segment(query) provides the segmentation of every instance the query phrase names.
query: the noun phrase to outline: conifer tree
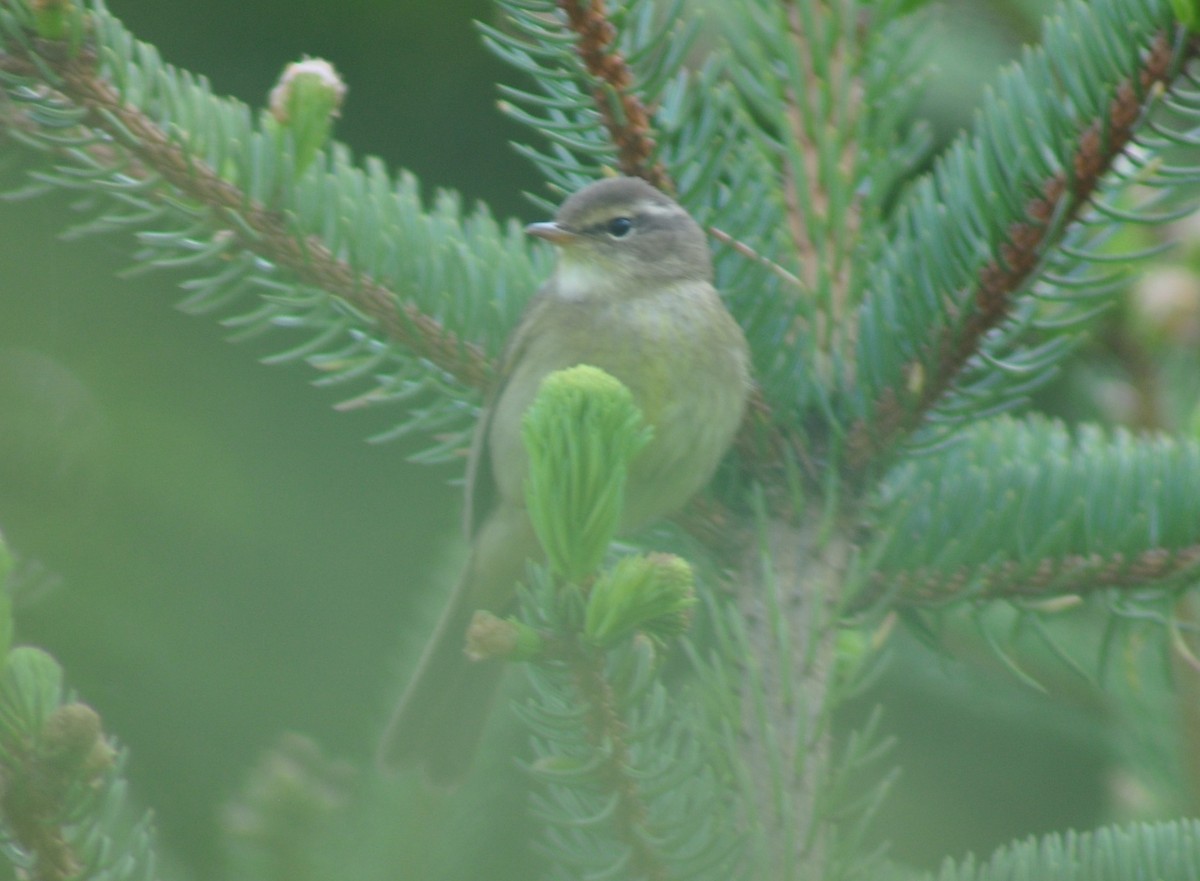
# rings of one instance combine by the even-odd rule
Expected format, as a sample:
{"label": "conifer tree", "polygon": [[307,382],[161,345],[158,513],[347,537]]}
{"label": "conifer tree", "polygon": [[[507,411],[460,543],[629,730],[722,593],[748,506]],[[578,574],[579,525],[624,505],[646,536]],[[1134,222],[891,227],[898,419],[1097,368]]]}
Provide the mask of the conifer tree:
{"label": "conifer tree", "polygon": [[[1031,409],[1030,397],[1070,360],[1160,243],[1130,245],[1122,231],[1183,218],[1200,204],[1195,0],[1065,0],[1046,21],[1040,43],[1000,76],[968,132],[931,158],[927,135],[913,120],[926,11],[899,0],[722,0],[705,35],[684,0],[496,0],[503,27],[480,25],[482,37],[524,85],[501,85],[507,112],[529,129],[520,151],[544,177],[543,208],[606,173],[641,177],[677,198],[711,235],[718,285],[751,344],[756,389],[738,441],[709,492],[634,550],[610,547],[625,465],[643,440],[640,418],[615,380],[586,371],[555,377],[527,422],[530,506],[550,559],[529,572],[515,617],[477,621],[467,648],[526,670],[528,683],[510,710],[521,730],[528,859],[521,877],[655,879],[876,879],[915,877],[863,844],[864,827],[885,795],[891,767],[876,719],[849,733],[834,728],[835,714],[888,660],[880,648],[897,619],[936,643],[942,630],[973,622],[1014,677],[1032,681],[1007,639],[1030,631],[1095,683],[1133,621],[1150,618],[1186,652],[1186,635],[1171,611],[1200,566],[1200,446],[1195,439],[1066,426]],[[203,79],[170,66],[95,0],[0,0],[0,132],[35,160],[33,187],[80,193],[84,230],[128,232],[139,264],[184,273],[185,310],[222,317],[247,334],[303,330],[308,337],[273,360],[304,361],[357,405],[403,403],[395,432],[427,439],[423,462],[450,462],[462,451],[504,339],[549,267],[516,226],[443,192],[425,200],[414,177],[355,156],[329,134],[343,86],[326,63],[296,64],[261,111],[213,94]],[[129,825],[120,759],[94,713],[64,690],[60,668],[43,652],[9,647],[0,685],[0,816],[8,878],[158,878],[147,822]],[[290,739],[265,760],[227,818],[245,877],[449,877],[439,855],[474,833],[414,778],[375,782],[356,804],[337,795],[343,770],[304,739]],[[1184,820],[1054,835],[944,866],[937,879],[1198,877],[1200,824]],[[1084,609],[1103,635],[1092,658],[1061,651],[1052,625],[1065,608]],[[328,853],[313,854],[314,830],[333,824]],[[462,872],[490,878],[485,857]]]}

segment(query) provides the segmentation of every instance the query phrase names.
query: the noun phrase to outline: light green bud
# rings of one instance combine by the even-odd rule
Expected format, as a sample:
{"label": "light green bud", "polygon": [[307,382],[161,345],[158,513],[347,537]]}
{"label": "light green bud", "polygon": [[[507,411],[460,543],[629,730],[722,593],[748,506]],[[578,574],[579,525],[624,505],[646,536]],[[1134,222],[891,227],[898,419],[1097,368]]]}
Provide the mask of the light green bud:
{"label": "light green bud", "polygon": [[302,173],[328,141],[332,130],[333,121],[339,114],[347,89],[344,82],[330,63],[321,59],[306,59],[288,65],[270,94],[268,107],[271,118],[280,130],[291,133],[295,154],[296,174]]}
{"label": "light green bud", "polygon": [[502,618],[481,609],[475,613],[467,630],[465,652],[472,661],[497,660],[526,661],[540,656],[544,648],[543,640],[533,628],[513,618]]}
{"label": "light green bud", "polygon": [[602,648],[609,648],[637,631],[662,641],[687,631],[696,602],[693,571],[688,563],[677,556],[665,554],[626,557],[597,580],[590,593],[585,614],[584,633],[589,641]]}
{"label": "light green bud", "polygon": [[598,368],[582,365],[549,374],[542,382],[536,399],[525,415],[521,430],[529,461],[526,495],[529,517],[554,573],[575,582],[596,571],[621,522],[628,464],[652,436],[627,386]]}

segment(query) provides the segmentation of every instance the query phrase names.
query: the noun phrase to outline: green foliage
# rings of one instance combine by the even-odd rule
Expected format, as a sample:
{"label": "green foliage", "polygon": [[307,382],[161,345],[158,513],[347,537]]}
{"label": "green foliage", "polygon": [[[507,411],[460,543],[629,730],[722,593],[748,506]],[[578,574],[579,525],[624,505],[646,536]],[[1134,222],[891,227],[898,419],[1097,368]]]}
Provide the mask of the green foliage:
{"label": "green foliage", "polygon": [[64,41],[70,46],[72,51],[77,51],[82,41],[86,24],[82,8],[70,0],[39,0],[32,4],[33,20],[37,34],[44,39],[56,41]]}
{"label": "green foliage", "polygon": [[[623,387],[584,367],[550,379],[524,425],[530,455],[529,510],[549,564],[533,571],[515,620],[493,615],[468,646],[474,654],[526,660],[532,694],[517,713],[532,742],[532,807],[551,878],[883,878],[889,871],[862,831],[889,783],[879,715],[835,743],[833,716],[874,675],[892,611],[918,621],[913,605],[968,605],[982,618],[1002,600],[1016,601],[1018,617],[1040,622],[1045,602],[1106,591],[1100,629],[1121,616],[1156,615],[1195,579],[1200,545],[1200,444],[1057,423],[1037,416],[991,419],[1043,386],[1122,292],[1133,260],[1158,250],[1157,242],[1131,252],[1117,235],[1124,224],[1160,225],[1196,208],[1196,90],[1192,6],[1166,0],[1067,0],[1047,25],[1042,42],[999,78],[970,132],[944,151],[929,174],[909,180],[929,141],[913,118],[926,20],[911,2],[726,1],[708,10],[717,24],[705,31],[682,2],[497,0],[503,21],[482,36],[528,83],[503,89],[508,114],[531,129],[535,143],[519,146],[558,197],[609,171],[638,175],[675,194],[716,240],[715,278],[751,342],[757,387],[747,426],[719,493],[687,519],[735,584],[694,597],[691,565],[668,555],[627,556],[603,569],[618,522],[627,464],[648,436]],[[239,340],[267,333],[289,342],[268,362],[308,361],[326,384],[356,388],[345,408],[396,402],[407,408],[391,435],[419,433],[427,462],[453,458],[505,335],[548,267],[519,232],[444,192],[425,202],[414,179],[328,141],[337,89],[268,114],[222,98],[136,40],[101,5],[0,0],[0,125],[39,158],[25,194],[65,188],[88,214],[74,234],[127,230],[137,238],[136,269],[169,269],[183,279],[186,311],[216,313]],[[10,650],[0,686],[5,854],[24,875],[149,878],[148,829],[122,825],[124,789],[95,713],[64,696],[60,666],[38,649]],[[341,780],[307,743],[293,742],[262,767],[225,821],[249,875],[320,877],[313,842],[342,804]],[[937,878],[1194,877],[1197,828],[1183,823],[1038,841],[1001,850],[986,866],[947,866]],[[668,653],[698,612],[685,672]],[[465,834],[434,821],[421,848]],[[0,649],[12,641],[6,606],[0,610]],[[856,612],[879,630],[847,632]]]}
{"label": "green foliage", "polygon": [[0,538],[0,671],[3,667],[3,659],[6,658],[13,642],[14,634],[13,605],[11,597],[11,577],[15,565],[15,561],[1,535]]}
{"label": "green foliage", "polygon": [[[534,696],[520,711],[533,736],[535,757],[529,768],[540,787],[534,794],[533,811],[546,823],[545,846],[554,868],[550,877],[566,879],[622,874],[632,877],[728,878],[737,848],[723,821],[715,776],[681,718],[688,706],[672,698],[656,674],[667,639],[685,631],[693,598],[691,569],[680,559],[663,555],[625,557],[606,571],[596,572],[618,526],[625,469],[650,436],[628,389],[602,371],[585,365],[549,375],[525,418],[522,435],[531,460],[527,494],[530,515],[550,561],[549,573],[538,569],[520,602],[520,617],[543,635],[544,652],[529,663]],[[653,637],[629,640],[635,632]]]}
{"label": "green foliage", "polygon": [[[622,119],[621,94],[597,77],[569,34],[557,30],[562,15],[554,0],[502,0],[498,4],[506,29],[479,25],[486,45],[515,69],[527,75],[537,92],[501,85],[504,111],[548,141],[548,148],[517,144],[517,151],[533,161],[561,195],[569,194],[619,163],[619,148],[599,123],[603,112]],[[638,0],[615,3],[608,14],[617,41],[612,48],[634,69],[642,103],[679,100],[671,95],[698,30],[696,19],[682,15],[683,1],[672,0],[665,5]],[[605,34],[594,34],[596,52],[604,51]],[[603,104],[598,114],[596,90],[600,90]],[[705,161],[715,165],[713,157],[705,153]],[[542,202],[548,210],[554,203]]]}
{"label": "green foliage", "polygon": [[337,116],[346,91],[345,85],[327,62],[309,60],[288,66],[270,96],[270,109],[272,120],[277,124],[281,137],[286,133],[294,139],[295,167],[297,173],[302,173],[326,145],[332,132],[333,120]]}
{"label": "green foliage", "polygon": [[8,651],[0,681],[0,766],[5,784],[0,800],[0,855],[23,877],[52,880],[70,878],[133,881],[157,877],[149,815],[131,824],[126,785],[121,775],[121,761],[104,736],[96,713],[88,706],[64,698],[61,667],[46,653],[27,646]]}
{"label": "green foliage", "polygon": [[672,555],[655,554],[646,556],[631,556],[623,558],[595,582],[590,590],[585,611],[584,632],[589,641],[600,648],[608,648],[638,632],[663,641],[686,632],[695,603],[693,572],[685,561]]}
{"label": "green foliage", "polygon": [[1200,533],[1200,497],[1194,490],[1194,477],[1200,470],[1200,444],[1163,437],[1143,439],[1122,431],[1110,434],[1090,425],[1073,432],[1058,423],[1028,417],[1019,421],[1005,418],[983,422],[965,431],[959,442],[899,467],[884,484],[875,514],[883,537],[878,559],[881,580],[909,576],[913,600],[927,587],[927,599],[960,598],[994,593],[1001,584],[1015,590],[1066,592],[1144,580],[1157,566],[1161,576],[1184,581],[1194,576]]}
{"label": "green foliage", "polygon": [[[214,96],[206,82],[164,63],[154,48],[137,41],[99,3],[87,14],[95,42],[104,48],[96,59],[95,74],[112,86],[111,106],[133,105],[166,134],[162,142],[150,144],[112,109],[101,112],[116,141],[132,151],[157,150],[160,161],[202,163],[214,176],[182,171],[171,179],[139,173],[128,155],[93,149],[96,132],[80,126],[81,116],[60,94],[36,89],[29,75],[0,72],[1,77],[34,125],[10,130],[14,136],[56,157],[55,166],[39,170],[25,196],[59,186],[88,197],[79,205],[94,216],[73,226],[72,235],[133,229],[139,242],[135,270],[166,269],[182,275],[185,312],[219,314],[235,340],[268,333],[293,340],[288,348],[265,360],[274,364],[306,359],[321,373],[319,385],[370,384],[344,406],[407,402],[410,410],[389,437],[416,430],[439,439],[424,458],[439,462],[458,448],[471,407],[463,405],[463,389],[444,369],[431,370],[431,360],[388,339],[389,321],[410,329],[410,318],[398,301],[373,303],[354,296],[366,279],[387,290],[380,297],[398,296],[456,330],[443,344],[443,365],[453,365],[468,339],[494,355],[524,301],[545,271],[531,257],[517,224],[499,225],[482,207],[466,215],[457,196],[442,191],[427,208],[411,175],[394,176],[375,158],[357,167],[344,147],[330,146],[306,169],[293,144],[281,142],[265,114],[258,121],[246,105]],[[0,44],[21,45],[24,41],[19,3],[0,7]],[[333,262],[318,275],[313,249],[317,240]],[[281,223],[263,224],[267,208]],[[329,296],[330,286],[341,285],[344,296]]]}
{"label": "green foliage", "polygon": [[20,647],[6,654],[5,669],[0,686],[0,729],[3,733],[2,742],[10,751],[6,757],[12,760],[18,759],[21,751],[27,744],[35,743],[40,739],[42,730],[54,709],[62,700],[62,670],[54,659],[43,651],[30,647]]}
{"label": "green foliage", "polygon": [[1171,4],[1175,14],[1182,23],[1194,31],[1199,20],[1200,22],[1200,13],[1194,0],[1171,0]]}
{"label": "green foliage", "polygon": [[867,14],[852,6],[751,2],[716,6],[732,55],[729,69],[746,122],[744,138],[762,159],[752,173],[772,181],[765,201],[745,193],[765,215],[762,226],[740,233],[757,248],[790,225],[791,246],[774,246],[767,252],[791,271],[796,283],[764,296],[759,307],[771,313],[765,327],[786,328],[789,335],[765,381],[778,378],[781,404],[797,400],[797,388],[821,380],[813,394],[828,399],[835,373],[846,354],[847,311],[855,306],[866,288],[862,273],[879,242],[863,233],[879,222],[896,189],[929,147],[926,128],[911,121],[919,95],[919,25],[894,2],[874,3]]}
{"label": "green foliage", "polygon": [[908,876],[913,881],[1030,881],[1053,878],[1057,881],[1125,881],[1136,878],[1156,878],[1189,881],[1200,877],[1200,823],[1192,820],[1157,824],[1140,824],[1127,828],[1103,828],[1093,832],[1057,834],[1040,839],[1031,839],[1003,848],[984,862],[971,857],[958,864],[948,864],[935,874]]}
{"label": "green foliage", "polygon": [[[531,809],[545,827],[542,846],[555,868],[550,877],[568,879],[608,873],[618,877],[732,878],[742,847],[709,756],[693,734],[697,723],[689,694],[668,689],[661,680],[662,651],[647,639],[634,639],[599,650],[589,649],[529,664],[530,698],[516,711],[532,735],[533,758],[527,768],[537,783]],[[553,634],[578,633],[582,627],[584,599],[575,591],[539,577],[522,596],[521,610],[532,623]]]}
{"label": "green foliage", "polygon": [[651,433],[626,386],[596,367],[582,365],[547,375],[523,421],[522,436],[530,460],[526,494],[530,519],[554,573],[570,581],[577,581],[598,567],[621,520],[628,462],[650,441]]}
{"label": "green foliage", "polygon": [[318,876],[315,867],[321,861],[315,854],[328,821],[346,803],[346,792],[353,773],[349,765],[324,759],[315,743],[299,734],[283,735],[275,748],[267,752],[252,771],[240,794],[224,808],[221,824],[238,877],[269,879],[273,881],[300,881]]}
{"label": "green foliage", "polygon": [[[1194,210],[1196,193],[1178,186],[1196,171],[1162,167],[1153,148],[1130,150],[1125,168],[1099,181],[1099,151],[1124,145],[1139,111],[1129,103],[1144,87],[1131,74],[1161,41],[1171,24],[1171,11],[1163,2],[1066,2],[1048,23],[1041,46],[1026,51],[1020,64],[1005,72],[982,106],[973,132],[955,143],[906,195],[894,213],[886,245],[867,274],[868,297],[863,303],[850,393],[845,398],[853,418],[872,420],[880,414],[879,403],[890,398],[906,409],[937,403],[916,434],[920,443],[943,439],[947,432],[1025,399],[1069,353],[1080,329],[1111,305],[1122,288],[1126,263],[1136,255],[1115,255],[1105,250],[1115,228],[1105,220],[1163,221]],[[937,381],[947,358],[966,360],[948,386]],[[1133,210],[1115,208],[1133,184],[1143,187]],[[1196,95],[1182,90],[1176,99],[1194,112]],[[1069,218],[1086,195],[1091,202],[1078,223]],[[1167,142],[1186,137],[1163,119]],[[996,289],[1008,284],[1019,296],[1007,303]],[[970,337],[992,323],[995,327],[972,346]],[[1146,147],[1163,142],[1143,137]]]}

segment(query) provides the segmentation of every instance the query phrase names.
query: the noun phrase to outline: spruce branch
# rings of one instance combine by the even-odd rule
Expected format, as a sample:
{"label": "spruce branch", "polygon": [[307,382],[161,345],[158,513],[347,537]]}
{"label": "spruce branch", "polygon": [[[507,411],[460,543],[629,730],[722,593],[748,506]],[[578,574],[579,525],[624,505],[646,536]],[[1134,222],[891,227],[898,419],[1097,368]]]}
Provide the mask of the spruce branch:
{"label": "spruce branch", "polygon": [[32,856],[35,881],[62,881],[79,876],[83,869],[82,860],[68,836],[68,797],[73,786],[89,786],[112,763],[113,753],[103,738],[99,716],[88,705],[69,702],[56,708],[46,720],[35,744],[5,744],[10,761],[5,763],[6,783],[4,794],[0,801],[0,814],[11,828],[14,840]]}
{"label": "spruce branch", "polygon": [[606,669],[604,655],[597,653],[584,653],[577,642],[571,642],[564,661],[585,712],[584,721],[590,742],[601,762],[592,772],[598,784],[616,797],[612,818],[615,837],[630,854],[629,865],[633,876],[651,881],[669,881],[673,877],[650,842],[649,813],[631,757],[627,726],[618,709],[615,693]]}
{"label": "spruce branch", "polygon": [[696,26],[684,20],[681,0],[673,0],[664,11],[649,0],[617,0],[614,12],[601,0],[496,0],[507,26],[503,29],[480,24],[486,46],[537,84],[534,92],[502,84],[501,110],[549,144],[549,151],[518,143],[515,147],[545,173],[552,188],[568,193],[600,174],[616,170],[625,175],[640,177],[672,195],[677,186],[667,171],[669,164],[682,171],[677,163],[668,162],[660,136],[670,141],[669,123],[659,117],[668,104],[678,109],[679,79]]}
{"label": "spruce branch", "polygon": [[[480,627],[469,639],[469,651],[491,655],[495,646],[512,658],[522,629],[536,634],[530,674],[536,697],[522,712],[534,734],[538,757],[529,768],[545,787],[545,818],[559,828],[553,835],[555,861],[571,878],[613,873],[649,881],[720,877],[729,860],[728,835],[715,834],[697,850],[691,820],[710,819],[718,807],[688,796],[692,787],[712,785],[702,761],[683,750],[682,730],[656,674],[658,652],[687,628],[695,601],[692,570],[682,559],[662,554],[626,557],[600,572],[603,555],[616,530],[627,466],[648,439],[643,418],[627,388],[597,368],[580,366],[548,375],[523,421],[523,440],[531,462],[525,495],[535,530],[548,558],[548,567],[537,569],[520,599],[520,621],[475,620]],[[684,769],[694,772],[686,785],[674,779]]]}
{"label": "spruce branch", "polygon": [[578,37],[576,49],[587,71],[595,81],[592,92],[597,111],[616,149],[618,167],[623,175],[640,177],[667,193],[674,193],[674,184],[663,164],[654,160],[655,144],[648,110],[639,96],[633,71],[615,46],[618,30],[610,20],[603,0],[558,0],[560,9],[566,14],[567,27]]}
{"label": "spruce branch", "polygon": [[[725,790],[712,770],[713,759],[697,735],[694,703],[666,690],[661,680],[661,652],[686,623],[692,575],[684,561],[659,555],[623,560],[597,577],[596,585],[630,579],[634,582],[605,591],[568,584],[538,571],[521,597],[520,615],[539,632],[541,649],[528,666],[533,696],[516,710],[533,736],[534,759],[527,767],[538,785],[533,809],[547,824],[545,840],[562,879],[602,876],[678,881],[723,881],[731,876],[743,849],[733,818],[736,808],[721,797]],[[619,599],[649,586],[663,598],[657,619],[646,617],[652,610]],[[604,621],[596,639],[589,635],[589,622]],[[679,572],[687,572],[687,593],[680,593]]]}
{"label": "spruce branch", "polygon": [[19,647],[6,654],[0,679],[0,770],[5,784],[0,795],[0,854],[24,877],[36,881],[67,881],[71,879],[104,877],[119,881],[151,881],[155,874],[148,817],[130,828],[125,783],[120,774],[120,756],[104,734],[99,714],[83,703],[65,699],[61,669],[50,655],[30,647]]}
{"label": "spruce branch", "polygon": [[[1022,218],[1010,224],[979,268],[971,291],[961,305],[948,303],[949,320],[898,372],[904,383],[884,387],[870,405],[870,413],[849,427],[849,465],[857,469],[895,446],[912,433],[959,379],[965,367],[980,351],[987,336],[1013,315],[1017,300],[1037,277],[1047,251],[1060,242],[1097,193],[1099,185],[1123,156],[1148,108],[1171,83],[1171,77],[1197,49],[1191,42],[1181,59],[1173,32],[1161,30],[1151,36],[1137,69],[1116,84],[1099,117],[1080,120],[1061,167],[1039,182],[1029,182],[1037,194],[1023,202]],[[1022,198],[1016,191],[1009,198]]]}
{"label": "spruce branch", "polygon": [[50,654],[32,646],[12,646],[14,627],[12,599],[31,564],[14,555],[0,534],[0,862],[4,876],[34,881],[80,881],[103,878],[107,881],[158,881],[152,814],[135,815],[129,799],[129,784],[123,773],[124,756],[107,733],[99,713],[69,693],[61,666]]}
{"label": "spruce branch", "polygon": [[771,217],[771,229],[733,237],[781,252],[771,260],[792,275],[760,307],[770,312],[779,340],[793,356],[778,365],[790,374],[783,384],[792,400],[799,375],[809,374],[813,404],[835,384],[839,363],[853,346],[857,329],[853,315],[867,288],[862,277],[877,244],[876,230],[895,189],[926,145],[922,127],[911,125],[908,112],[915,98],[917,26],[896,4],[868,4],[844,0],[832,2],[746,0],[722,13],[736,62],[730,68],[747,131],[744,139],[760,157],[755,173],[770,182],[764,194],[755,201],[756,210]]}
{"label": "spruce branch", "polygon": [[[860,48],[846,45],[859,35],[858,11],[854,3],[835,2],[814,8],[811,4],[790,0],[784,3],[784,17],[798,74],[786,89],[785,108],[790,144],[784,155],[782,187],[794,254],[801,268],[805,289],[826,289],[828,303],[817,331],[818,345],[825,350],[832,348],[832,334],[848,329],[848,310],[853,302],[851,290],[851,256],[857,248],[861,222],[856,198],[845,200],[840,191],[851,190],[860,178],[860,144],[850,135],[860,128],[865,88],[854,65],[867,55]],[[837,35],[833,40],[811,32],[818,28]]]}
{"label": "spruce branch", "polygon": [[[1164,29],[1161,3],[1129,0],[1139,26],[1086,36],[1077,83],[1068,53],[1061,69],[1031,55],[1027,67],[1064,80],[1064,90],[1036,106],[1056,121],[1016,142],[1025,166],[1006,178],[1010,131],[983,126],[975,151],[950,151],[951,172],[983,162],[987,175],[936,178],[988,186],[916,190],[948,229],[981,226],[979,236],[958,240],[916,222],[888,243],[878,232],[896,150],[860,153],[859,143],[892,130],[878,116],[895,59],[864,65],[872,50],[856,2],[744,0],[757,27],[783,22],[768,50],[742,35],[744,106],[736,106],[718,62],[692,73],[651,3],[572,0],[504,0],[522,37],[484,31],[545,94],[509,94],[544,111],[523,117],[551,144],[551,154],[531,154],[552,185],[567,189],[611,166],[672,188],[720,242],[716,277],[753,344],[759,381],[738,447],[745,467],[733,475],[743,489],[755,479],[757,541],[747,553],[747,513],[708,502],[689,511],[710,548],[738,547],[739,586],[711,624],[725,642],[713,663],[727,711],[689,754],[686,713],[657,681],[657,632],[642,625],[660,606],[613,601],[612,616],[587,613],[612,571],[596,576],[618,517],[621,467],[578,465],[604,432],[587,427],[530,453],[533,462],[577,465],[574,482],[550,472],[530,508],[554,571],[523,595],[524,622],[491,620],[475,631],[480,655],[534,658],[534,705],[523,710],[540,755],[532,770],[548,792],[539,803],[559,865],[656,879],[730,877],[724,843],[696,856],[679,817],[721,818],[727,800],[740,820],[756,877],[821,879],[848,876],[834,854],[844,826],[829,804],[839,778],[829,722],[840,701],[838,627],[858,584],[870,585],[855,602],[927,605],[966,599],[1033,599],[1113,587],[1171,588],[1200,571],[1197,448],[1118,438],[1071,439],[1037,421],[980,423],[994,399],[959,393],[975,368],[995,385],[1023,372],[1040,377],[1065,349],[1058,336],[1022,361],[1005,362],[998,339],[1038,332],[1038,279],[1104,305],[1111,278],[1047,273],[1050,251],[1068,249],[1073,229],[1125,219],[1105,198],[1144,129],[1146,111],[1197,47]],[[485,262],[521,245],[492,235],[471,287],[445,284],[439,264],[426,279],[366,272],[351,257],[370,237],[313,234],[335,212],[389,175],[339,176],[346,152],[316,153],[331,164],[317,208],[301,219],[285,201],[298,176],[299,157],[266,187],[205,159],[183,124],[165,122],[127,96],[90,45],[15,39],[0,58],[0,71],[29,89],[56,90],[74,138],[60,149],[90,154],[98,179],[115,169],[146,187],[146,199],[175,200],[219,229],[218,259],[237,249],[288,271],[270,295],[303,299],[288,284],[329,292],[358,321],[425,359],[393,384],[417,386],[422,369],[478,389],[491,372],[482,321],[494,304],[424,308],[379,280],[400,277],[420,293],[488,291],[495,301],[521,300],[534,288]],[[904,236],[967,274],[967,283],[924,287],[911,249],[879,254]],[[923,458],[891,456],[943,416],[958,429],[959,449],[925,449]],[[607,497],[614,510],[590,531],[562,505],[576,490]],[[14,135],[46,145],[57,133],[21,111],[9,117]],[[457,218],[443,230],[450,264],[477,248]],[[865,282],[869,264],[917,284],[877,291]],[[307,348],[338,370],[320,317]],[[1089,69],[1110,39],[1121,47],[1103,78]],[[715,740],[727,746],[724,773],[711,773]],[[935,320],[895,327],[928,303]],[[1102,0],[1107,21],[1121,21],[1119,2]],[[894,465],[865,505],[870,479]],[[1066,87],[1099,93],[1095,108]],[[365,211],[351,231],[376,231]],[[1194,147],[1195,133],[1163,135]],[[65,873],[77,860],[46,858]],[[668,630],[687,618],[676,603]],[[69,31],[49,20],[42,36]],[[890,356],[871,361],[878,342]]]}
{"label": "spruce branch", "polygon": [[885,596],[892,604],[933,605],[965,600],[1029,599],[1092,593],[1111,588],[1174,588],[1195,576],[1200,568],[1200,500],[1195,493],[1200,466],[1200,443],[1161,437],[1137,438],[1125,432],[1108,433],[1088,427],[1072,432],[1056,422],[1031,417],[1018,421],[1004,417],[964,430],[959,443],[939,453],[918,458],[892,473],[874,504],[870,527],[878,542],[878,567],[856,605],[870,604]]}
{"label": "spruce branch", "polygon": [[[736,725],[724,750],[738,786],[754,877],[787,879],[830,878],[837,822],[825,799],[838,772],[832,761],[831,715],[841,696],[835,678],[838,611],[851,557],[849,548],[838,536],[827,536],[815,520],[796,527],[760,517],[759,533],[742,559],[739,580],[744,586],[722,611],[720,601],[713,601],[722,661],[698,665],[717,691],[732,690],[737,702]],[[766,513],[759,493],[760,515]]]}
{"label": "spruce branch", "polygon": [[345,808],[354,772],[348,763],[333,760],[324,755],[317,743],[305,736],[287,733],[261,755],[236,796],[224,805],[220,817],[220,826],[231,856],[242,865],[237,877],[260,878],[264,881],[314,881],[324,877],[318,866],[319,842],[332,817]]}
{"label": "spruce branch", "polygon": [[955,862],[948,860],[936,873],[926,872],[917,874],[897,868],[879,875],[881,881],[994,881],[1017,878],[1039,881],[1128,881],[1135,878],[1176,879],[1194,878],[1200,870],[1200,823],[1192,818],[1177,821],[1109,826],[1082,832],[1053,833],[1039,838],[1029,837],[1002,847],[985,859],[971,855]]}
{"label": "spruce branch", "polygon": [[1065,595],[1081,596],[1111,589],[1143,589],[1154,584],[1182,584],[1200,574],[1200,548],[1200,544],[1188,548],[1151,549],[1135,555],[1114,552],[1110,554],[1070,555],[1040,560],[1033,564],[1011,560],[971,567],[964,566],[949,572],[931,568],[920,570],[879,573],[873,577],[873,590],[861,598],[865,603],[884,595],[906,605],[939,605],[959,601],[966,597],[980,601],[1003,599],[1043,599]]}
{"label": "spruce branch", "polygon": [[37,58],[13,54],[16,44],[9,44],[9,52],[0,55],[0,71],[28,78],[47,68],[53,76],[53,84],[67,101],[84,112],[83,123],[106,134],[139,164],[132,169],[148,181],[159,175],[182,195],[205,205],[242,247],[286,269],[300,281],[315,286],[340,299],[367,318],[390,339],[406,347],[470,388],[483,388],[492,372],[492,364],[477,346],[466,342],[396,293],[369,279],[339,258],[316,236],[299,234],[290,228],[284,215],[254,199],[189,152],[177,136],[165,131],[131,102],[123,100],[118,91],[96,71],[96,55],[87,49],[71,57],[39,41],[30,46],[30,53],[40,48]]}

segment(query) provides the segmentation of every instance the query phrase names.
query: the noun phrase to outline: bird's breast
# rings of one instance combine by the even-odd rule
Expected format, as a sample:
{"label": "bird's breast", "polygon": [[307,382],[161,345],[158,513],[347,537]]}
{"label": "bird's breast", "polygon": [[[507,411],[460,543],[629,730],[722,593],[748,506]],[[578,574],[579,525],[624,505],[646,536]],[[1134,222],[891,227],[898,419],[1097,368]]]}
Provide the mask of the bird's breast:
{"label": "bird's breast", "polygon": [[664,288],[655,295],[619,298],[571,297],[565,293],[561,273],[555,299],[542,305],[539,332],[528,340],[497,404],[489,440],[500,494],[519,504],[526,470],[520,423],[546,374],[580,364],[589,364],[609,372],[629,388],[655,435],[631,466],[623,527],[630,530],[676,509],[709,480],[740,422],[748,382],[744,343],[740,332],[710,285],[696,281]]}

